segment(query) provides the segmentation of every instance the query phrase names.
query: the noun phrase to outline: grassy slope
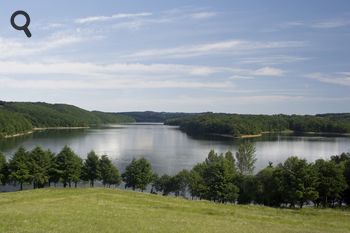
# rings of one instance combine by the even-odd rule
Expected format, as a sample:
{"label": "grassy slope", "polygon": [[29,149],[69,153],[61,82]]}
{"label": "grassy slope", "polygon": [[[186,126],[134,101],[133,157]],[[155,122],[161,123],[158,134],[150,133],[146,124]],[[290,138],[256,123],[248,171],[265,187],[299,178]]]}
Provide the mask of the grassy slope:
{"label": "grassy slope", "polygon": [[118,190],[98,189],[73,189],[69,190],[55,189],[47,189],[34,191],[0,194],[0,232],[41,232],[45,233],[56,232],[166,232],[328,232],[339,232],[343,233],[350,232],[350,212],[338,210],[317,210],[313,209],[293,210],[274,209],[265,207],[220,205],[202,201],[190,201],[168,197],[164,197]]}

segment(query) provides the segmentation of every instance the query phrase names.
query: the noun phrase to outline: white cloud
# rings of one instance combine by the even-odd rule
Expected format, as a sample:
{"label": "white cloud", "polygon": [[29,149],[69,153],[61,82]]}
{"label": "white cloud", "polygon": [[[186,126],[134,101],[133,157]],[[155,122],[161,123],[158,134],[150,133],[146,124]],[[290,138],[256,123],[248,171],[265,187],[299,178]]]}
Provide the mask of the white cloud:
{"label": "white cloud", "polygon": [[240,58],[239,61],[240,63],[245,64],[255,64],[268,65],[268,66],[272,65],[276,65],[289,63],[293,63],[306,61],[311,59],[312,58],[302,57],[293,56],[281,55],[275,55],[277,56],[260,57]]}
{"label": "white cloud", "polygon": [[141,17],[145,17],[152,16],[152,13],[148,12],[143,12],[141,13],[122,13],[116,14],[109,16],[96,16],[81,18],[75,20],[76,23],[81,24],[98,22],[102,22],[115,20],[120,19],[133,19]]}
{"label": "white cloud", "polygon": [[225,71],[227,70],[224,68],[200,66],[196,66],[173,64],[152,64],[148,65],[139,63],[116,63],[103,65],[94,63],[68,62],[42,63],[3,62],[0,61],[0,74],[4,75],[33,74],[57,74],[84,75],[92,76],[93,75],[99,76],[100,75],[151,75],[174,76],[203,76]]}
{"label": "white cloud", "polygon": [[191,57],[223,53],[234,53],[248,51],[252,51],[264,49],[272,49],[287,48],[300,47],[305,45],[305,42],[295,41],[286,41],[266,42],[262,42],[239,40],[227,40],[229,41],[224,41],[188,46],[183,46],[170,48],[156,49],[145,50],[125,55],[121,57],[128,58],[138,58],[136,59],[145,58],[178,58]]}
{"label": "white cloud", "polygon": [[73,79],[62,79],[58,80],[52,79],[42,79],[38,81],[38,79],[21,79],[0,77],[0,84],[1,88],[28,89],[43,89],[48,90],[52,89],[56,90],[61,89],[69,90],[72,89],[76,90],[85,89],[158,89],[165,88],[198,89],[203,89],[207,88],[212,89],[221,89],[234,88],[235,86],[230,82],[208,82],[190,81],[162,80],[151,79],[147,80],[139,78],[134,78],[132,79],[124,77],[117,78],[99,78]]}
{"label": "white cloud", "polygon": [[197,12],[192,14],[191,13],[191,17],[195,19],[206,19],[211,18],[217,15],[217,13],[215,12]]}
{"label": "white cloud", "polygon": [[350,26],[350,19],[346,19],[345,18],[341,19],[332,19],[320,21],[300,21],[288,22],[281,25],[283,28],[298,27],[304,27],[318,29],[332,29],[337,28],[346,27]]}
{"label": "white cloud", "polygon": [[22,56],[26,56],[48,51],[70,45],[79,43],[87,39],[86,37],[77,33],[73,34],[69,33],[58,33],[50,36],[50,37],[35,41],[25,42],[23,40],[19,40],[6,38],[0,38],[0,59],[3,59]]}
{"label": "white cloud", "polygon": [[21,75],[52,74],[56,75],[65,74],[81,76],[125,75],[132,76],[149,76],[172,77],[182,77],[195,76],[199,77],[208,76],[215,74],[227,74],[230,78],[232,75],[249,76],[281,76],[286,72],[280,69],[271,67],[265,67],[257,69],[243,69],[226,67],[204,66],[199,66],[175,64],[153,64],[129,63],[95,64],[97,63],[67,62],[57,62],[53,63],[48,62],[44,63],[36,62],[29,63],[19,62],[12,62],[0,61],[0,75]]}
{"label": "white cloud", "polygon": [[327,29],[337,28],[341,27],[345,27],[350,26],[350,20],[346,19],[338,19],[336,20],[332,20],[317,22],[311,24],[310,26],[314,28]]}
{"label": "white cloud", "polygon": [[274,77],[278,76],[282,76],[285,72],[283,70],[275,68],[269,67],[265,67],[260,69],[259,69],[253,72],[253,75],[260,76],[274,76]]}
{"label": "white cloud", "polygon": [[350,72],[339,72],[337,73],[331,74],[315,73],[307,75],[307,77],[311,78],[311,79],[319,81],[325,83],[340,85],[345,86],[350,86]]}

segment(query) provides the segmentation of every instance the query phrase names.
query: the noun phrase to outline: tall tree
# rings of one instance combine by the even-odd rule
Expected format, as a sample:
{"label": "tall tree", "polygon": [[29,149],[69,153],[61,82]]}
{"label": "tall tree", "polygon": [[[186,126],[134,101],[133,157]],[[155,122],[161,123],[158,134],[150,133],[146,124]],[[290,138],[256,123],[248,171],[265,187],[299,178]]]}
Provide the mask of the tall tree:
{"label": "tall tree", "polygon": [[91,151],[84,162],[83,167],[83,179],[89,181],[90,181],[90,186],[93,187],[94,187],[95,181],[100,179],[101,178],[101,174],[100,163],[98,155],[93,151]]}
{"label": "tall tree", "polygon": [[78,155],[74,156],[71,165],[70,163],[70,168],[69,168],[71,172],[70,173],[70,179],[74,184],[75,188],[77,188],[77,186],[81,178],[82,171],[83,167],[83,161]]}
{"label": "tall tree", "polygon": [[59,182],[60,178],[60,174],[58,169],[58,165],[56,163],[56,155],[49,150],[47,152],[50,159],[51,167],[50,165],[49,174],[49,186],[51,186],[51,183],[54,183],[55,187],[58,182]]}
{"label": "tall tree", "polygon": [[170,194],[173,190],[172,185],[172,177],[168,175],[165,174],[160,177],[156,179],[155,179],[154,183],[154,187],[157,192],[162,192],[163,195],[166,196]]}
{"label": "tall tree", "polygon": [[311,165],[307,163],[307,161],[303,159],[299,159],[298,157],[289,157],[284,163],[278,166],[274,173],[274,178],[278,180],[279,187],[277,187],[283,197],[283,202],[290,205],[291,207],[295,207],[296,204],[298,204],[301,209],[307,201],[315,201],[318,197],[318,193],[316,189],[317,177],[315,171]]}
{"label": "tall tree", "polygon": [[116,185],[120,184],[121,180],[120,176],[119,171],[113,164],[111,160],[109,159],[107,155],[103,155],[100,160],[100,164],[101,178],[103,185],[106,186]]}
{"label": "tall tree", "polygon": [[181,195],[182,197],[186,197],[187,188],[188,188],[190,180],[190,172],[187,170],[183,170],[181,171],[173,177],[174,189],[175,195],[177,196]]}
{"label": "tall tree", "polygon": [[198,164],[194,167],[190,173],[189,186],[192,195],[200,198],[224,203],[229,202],[234,203],[238,197],[238,193],[239,189],[234,183],[237,175],[236,170],[231,158],[227,158],[223,155],[218,155],[215,151],[211,151],[208,156],[208,157],[204,163]]}
{"label": "tall tree", "polygon": [[278,189],[279,180],[275,178],[274,174],[276,169],[273,165],[271,162],[266,168],[262,170],[256,175],[257,181],[257,190],[256,203],[261,204],[269,206],[279,206],[283,203],[282,197],[279,192]]}
{"label": "tall tree", "polygon": [[240,191],[239,190],[238,203],[241,204],[250,204],[256,200],[257,199],[257,195],[258,189],[257,191],[258,186],[257,179],[255,176],[249,175],[239,175],[237,181],[237,185]]}
{"label": "tall tree", "polygon": [[12,182],[20,184],[20,190],[23,190],[23,184],[28,183],[29,183],[32,177],[31,177],[28,163],[29,157],[27,151],[22,147],[20,147],[9,162],[9,173],[10,173],[9,177]]}
{"label": "tall tree", "polygon": [[203,174],[203,178],[208,188],[208,192],[205,199],[207,199],[224,203],[229,202],[235,202],[238,196],[238,191],[239,191],[238,187],[234,184],[236,176],[236,171],[234,165],[231,160],[228,160],[222,155],[215,154],[210,156],[212,158],[206,161],[206,168]]}
{"label": "tall tree", "polygon": [[209,188],[206,183],[204,179],[204,173],[207,168],[207,164],[205,163],[200,163],[196,165],[195,165],[190,172],[189,183],[189,188],[192,198],[196,197],[200,199],[204,199],[208,196]]}
{"label": "tall tree", "polygon": [[6,160],[6,158],[0,151],[0,184],[1,182],[4,186],[7,182],[8,174],[8,164]]}
{"label": "tall tree", "polygon": [[31,181],[32,181],[34,189],[37,188],[43,188],[45,185],[49,180],[49,172],[51,165],[51,159],[48,153],[49,152],[44,151],[41,147],[36,147],[36,148],[32,150],[29,154],[29,170],[32,177]]}
{"label": "tall tree", "polygon": [[343,166],[337,164],[333,161],[327,161],[320,159],[315,162],[314,166],[315,172],[316,170],[318,180],[316,189],[319,193],[319,197],[316,201],[316,205],[321,204],[325,207],[330,205],[334,206],[335,202],[340,200],[342,192],[346,189],[347,186],[345,178],[343,175]]}
{"label": "tall tree", "polygon": [[119,171],[117,167],[112,164],[111,174],[109,175],[111,175],[109,179],[109,186],[112,185],[116,185],[114,186],[120,185],[121,181],[121,176]]}
{"label": "tall tree", "polygon": [[139,190],[144,191],[151,182],[153,181],[154,177],[151,164],[144,158],[142,158],[137,160],[133,159],[131,163],[126,167],[125,174],[124,172],[122,176],[124,183],[125,181],[125,187],[130,187],[134,190],[137,189],[141,189]]}
{"label": "tall tree", "polygon": [[67,146],[65,146],[61,151],[55,158],[56,170],[59,177],[62,182],[64,187],[67,187],[68,184],[70,188],[72,182],[76,182],[79,178],[81,174],[81,160],[72,150],[72,149]]}
{"label": "tall tree", "polygon": [[252,142],[246,141],[245,141],[241,143],[240,142],[239,147],[236,156],[237,166],[239,170],[242,175],[252,175],[254,171],[255,167],[255,164],[257,160],[256,157],[256,150],[255,146]]}

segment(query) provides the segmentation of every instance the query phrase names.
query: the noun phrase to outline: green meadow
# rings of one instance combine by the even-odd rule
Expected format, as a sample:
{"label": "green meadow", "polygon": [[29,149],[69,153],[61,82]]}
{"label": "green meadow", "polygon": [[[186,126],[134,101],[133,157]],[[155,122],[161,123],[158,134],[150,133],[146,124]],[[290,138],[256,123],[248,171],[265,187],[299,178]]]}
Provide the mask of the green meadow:
{"label": "green meadow", "polygon": [[219,232],[333,232],[345,233],[350,231],[350,210],[305,208],[301,210],[297,209],[281,209],[257,206],[231,205],[217,204],[205,201],[192,201],[179,198],[158,196],[145,193],[140,193],[115,189],[44,189],[0,194],[0,232],[4,233],[9,232],[43,233],[58,232],[79,232],[83,233],[94,232]]}

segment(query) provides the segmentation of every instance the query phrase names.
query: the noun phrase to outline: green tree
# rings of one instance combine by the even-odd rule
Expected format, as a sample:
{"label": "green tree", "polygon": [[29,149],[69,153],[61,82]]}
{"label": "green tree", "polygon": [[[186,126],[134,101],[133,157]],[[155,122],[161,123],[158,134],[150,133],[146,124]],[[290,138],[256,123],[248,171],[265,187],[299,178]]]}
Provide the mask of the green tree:
{"label": "green tree", "polygon": [[153,181],[154,177],[151,164],[144,158],[142,158],[137,160],[133,159],[131,163],[126,167],[125,174],[124,172],[122,176],[124,183],[125,181],[125,188],[130,187],[134,190],[139,188],[142,192],[146,189],[148,184],[149,184]]}
{"label": "green tree", "polygon": [[90,186],[93,188],[96,180],[100,180],[101,176],[101,174],[100,163],[98,155],[93,151],[91,151],[88,155],[86,159],[83,164],[83,179],[87,181],[90,181]]}
{"label": "green tree", "polygon": [[333,161],[326,161],[322,159],[318,159],[314,164],[314,168],[317,174],[318,181],[316,190],[318,191],[319,197],[316,201],[317,205],[321,204],[325,207],[330,206],[328,205],[334,206],[335,202],[340,200],[342,192],[346,189],[347,185],[345,178],[343,174],[343,166],[337,164]]}
{"label": "green tree", "polygon": [[204,179],[204,173],[207,168],[207,164],[205,163],[200,163],[196,165],[195,165],[190,172],[189,183],[189,189],[191,193],[192,198],[197,197],[200,199],[204,199],[208,196],[209,188],[206,183]]}
{"label": "green tree", "polygon": [[187,188],[188,188],[190,180],[190,172],[187,170],[182,170],[172,178],[172,181],[174,185],[173,190],[174,191],[176,196],[182,195],[180,196],[185,197],[186,197]]}
{"label": "green tree", "polygon": [[6,158],[0,151],[0,184],[1,182],[4,186],[7,182],[8,176],[8,164],[6,160]]}
{"label": "green tree", "polygon": [[100,160],[100,163],[101,179],[104,186],[119,185],[121,181],[121,179],[119,171],[113,164],[107,155],[103,155]]}
{"label": "green tree", "polygon": [[48,153],[49,152],[44,151],[41,147],[36,147],[36,148],[32,150],[29,154],[29,171],[31,175],[31,180],[33,184],[34,189],[37,188],[43,188],[45,185],[49,180],[49,172],[51,165],[51,159]]}
{"label": "green tree", "polygon": [[260,171],[256,176],[257,182],[257,190],[256,201],[258,204],[262,204],[268,206],[280,206],[282,203],[282,195],[281,197],[279,190],[278,192],[279,179],[278,179],[274,176],[276,168],[270,163],[269,166]]}
{"label": "green tree", "polygon": [[223,154],[219,155],[214,152],[216,151],[211,151],[208,155],[207,159],[204,163],[198,164],[193,168],[190,174],[189,185],[190,190],[192,195],[197,197],[213,201],[225,203],[228,202],[234,203],[238,197],[238,193],[239,189],[234,183],[237,176],[236,171],[234,164],[231,159],[227,159]]}
{"label": "green tree", "polygon": [[32,177],[31,178],[28,162],[29,157],[27,151],[22,147],[20,147],[9,162],[9,176],[10,180],[17,184],[17,182],[20,186],[20,190],[23,190],[23,184],[28,183],[29,183]]}
{"label": "green tree", "polygon": [[60,174],[58,169],[58,165],[56,163],[56,155],[49,150],[47,152],[50,159],[51,167],[50,165],[49,174],[49,186],[51,186],[51,183],[54,183],[55,187],[58,182],[59,182],[60,178]]}
{"label": "green tree", "polygon": [[239,192],[238,203],[241,204],[249,204],[255,201],[257,197],[257,195],[258,189],[257,191],[258,186],[257,179],[255,176],[249,175],[244,176],[240,175],[237,180],[237,185],[240,191]]}
{"label": "green tree", "polygon": [[282,197],[283,195],[283,202],[289,205],[294,208],[297,203],[301,209],[307,201],[315,201],[318,197],[318,193],[316,189],[317,181],[317,177],[312,165],[308,164],[306,160],[295,157],[290,157],[283,163],[285,164],[280,164],[274,173],[274,179],[277,179],[279,184],[278,189]]}
{"label": "green tree", "polygon": [[252,175],[254,171],[255,167],[255,164],[257,160],[256,157],[256,150],[255,146],[252,142],[246,141],[245,141],[241,143],[240,142],[239,147],[236,156],[237,165],[238,169],[242,175]]}
{"label": "green tree", "polygon": [[111,176],[109,181],[109,185],[113,185],[117,186],[120,185],[121,181],[121,176],[119,171],[117,167],[113,165],[112,164]]}
{"label": "green tree", "polygon": [[154,181],[154,187],[157,192],[162,192],[163,195],[166,196],[170,194],[173,190],[172,183],[172,177],[166,174],[158,178]]}
{"label": "green tree", "polygon": [[71,165],[70,163],[70,168],[71,172],[70,175],[70,179],[74,184],[76,189],[81,177],[83,166],[83,160],[78,156],[74,156],[72,163]]}
{"label": "green tree", "polygon": [[55,162],[56,166],[55,167],[56,171],[62,182],[64,187],[67,187],[68,184],[70,188],[72,182],[77,182],[80,180],[82,165],[82,161],[72,150],[72,149],[67,146],[65,146],[57,156],[56,155]]}

